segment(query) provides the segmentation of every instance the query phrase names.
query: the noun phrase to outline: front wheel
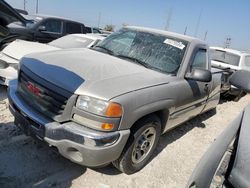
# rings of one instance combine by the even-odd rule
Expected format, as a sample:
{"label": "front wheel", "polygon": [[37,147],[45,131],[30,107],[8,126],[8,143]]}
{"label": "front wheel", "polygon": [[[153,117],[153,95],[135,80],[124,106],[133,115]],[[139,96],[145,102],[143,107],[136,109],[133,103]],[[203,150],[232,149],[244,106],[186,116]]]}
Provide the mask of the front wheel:
{"label": "front wheel", "polygon": [[117,160],[113,162],[113,165],[121,171],[127,174],[132,174],[142,169],[147,163],[151,157],[156,147],[160,137],[161,131],[161,125],[160,120],[157,116],[153,115],[151,115],[140,120],[134,125],[131,131],[131,135],[121,155]]}

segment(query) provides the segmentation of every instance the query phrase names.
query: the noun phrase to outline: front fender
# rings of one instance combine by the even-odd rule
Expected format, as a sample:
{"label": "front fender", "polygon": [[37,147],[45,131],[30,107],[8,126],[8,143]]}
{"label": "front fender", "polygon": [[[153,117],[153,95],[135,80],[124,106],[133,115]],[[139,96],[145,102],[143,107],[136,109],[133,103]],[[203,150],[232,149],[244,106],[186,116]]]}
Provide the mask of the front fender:
{"label": "front fender", "polygon": [[134,92],[129,93],[118,97],[111,101],[113,101],[122,104],[124,113],[123,114],[120,124],[119,129],[122,130],[131,128],[136,121],[147,115],[151,114],[155,112],[162,111],[169,112],[166,114],[172,113],[174,109],[174,99],[170,98],[164,98],[166,97],[161,90],[156,89],[158,88],[152,87],[154,88],[149,88],[145,90],[141,90]]}

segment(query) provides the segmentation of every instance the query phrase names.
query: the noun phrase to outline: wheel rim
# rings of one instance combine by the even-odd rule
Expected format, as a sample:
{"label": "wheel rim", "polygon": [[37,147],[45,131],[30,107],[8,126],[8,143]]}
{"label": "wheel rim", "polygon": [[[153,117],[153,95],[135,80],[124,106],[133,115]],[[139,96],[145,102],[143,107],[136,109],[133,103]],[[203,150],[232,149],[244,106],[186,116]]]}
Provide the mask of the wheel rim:
{"label": "wheel rim", "polygon": [[147,157],[151,150],[154,144],[156,137],[156,131],[154,127],[150,127],[148,128],[142,132],[140,136],[139,136],[135,142],[135,144],[132,153],[132,162],[135,164],[137,164],[141,162]]}

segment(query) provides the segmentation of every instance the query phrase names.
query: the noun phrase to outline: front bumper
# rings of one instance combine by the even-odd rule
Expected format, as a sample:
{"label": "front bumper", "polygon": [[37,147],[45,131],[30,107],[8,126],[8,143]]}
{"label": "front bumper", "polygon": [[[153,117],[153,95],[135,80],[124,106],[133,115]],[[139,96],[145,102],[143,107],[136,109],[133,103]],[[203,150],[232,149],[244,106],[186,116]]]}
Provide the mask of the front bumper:
{"label": "front bumper", "polygon": [[83,165],[93,167],[100,166],[106,164],[115,160],[119,157],[126,143],[129,136],[130,132],[129,130],[125,130],[112,132],[106,132],[96,131],[83,126],[71,121],[64,123],[59,123],[52,120],[47,119],[41,114],[35,111],[28,106],[16,93],[16,81],[12,81],[9,86],[8,92],[8,96],[10,104],[10,110],[15,117],[15,124],[23,129],[26,133],[26,134],[34,136],[45,141],[51,146],[53,146],[57,148],[60,154],[74,162]]}

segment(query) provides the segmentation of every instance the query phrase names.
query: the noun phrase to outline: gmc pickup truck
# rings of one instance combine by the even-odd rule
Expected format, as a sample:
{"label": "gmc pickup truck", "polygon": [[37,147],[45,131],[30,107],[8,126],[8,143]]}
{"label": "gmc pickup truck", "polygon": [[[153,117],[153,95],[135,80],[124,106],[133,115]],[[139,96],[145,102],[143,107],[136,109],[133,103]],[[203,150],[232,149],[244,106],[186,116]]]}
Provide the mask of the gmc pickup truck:
{"label": "gmc pickup truck", "polygon": [[20,63],[18,79],[10,82],[8,96],[10,103],[10,109],[15,117],[15,124],[23,129],[26,134],[33,136],[48,143],[51,147],[56,147],[61,155],[79,164],[91,167],[98,167],[112,162],[115,167],[127,174],[135,173],[144,167],[152,156],[161,135],[166,132],[200,114],[215,108],[219,101],[220,95],[221,77],[217,74],[212,76],[209,55],[209,49],[206,43],[194,38],[174,33],[153,29],[137,27],[126,27],[112,34],[92,49],[74,49],[35,54],[31,54],[23,58]]}

